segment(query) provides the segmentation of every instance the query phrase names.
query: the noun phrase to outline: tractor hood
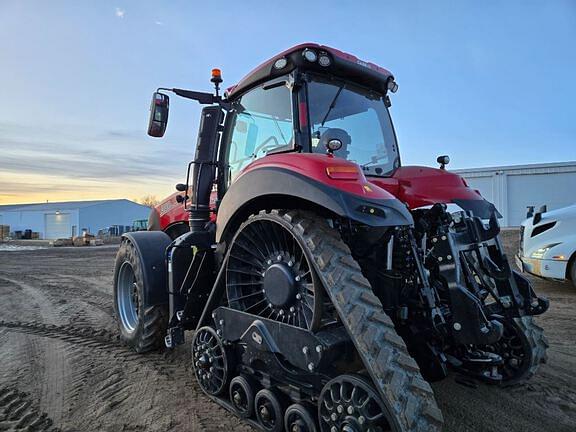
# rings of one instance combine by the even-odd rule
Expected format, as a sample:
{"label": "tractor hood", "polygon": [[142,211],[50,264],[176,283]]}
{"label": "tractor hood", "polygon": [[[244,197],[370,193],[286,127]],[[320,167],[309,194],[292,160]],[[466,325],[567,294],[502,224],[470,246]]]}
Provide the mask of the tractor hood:
{"label": "tractor hood", "polygon": [[407,204],[410,209],[434,205],[436,203],[454,203],[464,210],[469,211],[483,219],[488,219],[494,210],[500,216],[493,204],[485,200],[478,191],[470,188],[462,177],[449,171],[440,169],[420,166],[405,166],[397,169],[391,178],[385,178],[369,177],[370,182],[388,191]]}

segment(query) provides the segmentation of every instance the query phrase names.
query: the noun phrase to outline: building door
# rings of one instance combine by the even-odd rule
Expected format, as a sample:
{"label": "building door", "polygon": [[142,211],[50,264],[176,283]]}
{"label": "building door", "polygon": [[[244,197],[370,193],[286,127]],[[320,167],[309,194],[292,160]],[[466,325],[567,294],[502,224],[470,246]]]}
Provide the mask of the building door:
{"label": "building door", "polygon": [[70,214],[54,213],[56,214],[45,214],[45,239],[71,238],[71,219]]}

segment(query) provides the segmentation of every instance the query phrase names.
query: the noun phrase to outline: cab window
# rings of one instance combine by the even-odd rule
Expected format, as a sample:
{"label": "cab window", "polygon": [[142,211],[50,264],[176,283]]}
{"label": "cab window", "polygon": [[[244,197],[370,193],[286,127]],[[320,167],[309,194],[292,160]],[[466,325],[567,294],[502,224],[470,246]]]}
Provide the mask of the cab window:
{"label": "cab window", "polygon": [[228,144],[226,157],[228,168],[228,184],[234,181],[241,171],[253,161],[264,156],[270,151],[280,147],[287,147],[293,144],[293,132],[291,92],[284,79],[263,85],[252,90],[233,103],[232,110],[233,119],[231,135]]}

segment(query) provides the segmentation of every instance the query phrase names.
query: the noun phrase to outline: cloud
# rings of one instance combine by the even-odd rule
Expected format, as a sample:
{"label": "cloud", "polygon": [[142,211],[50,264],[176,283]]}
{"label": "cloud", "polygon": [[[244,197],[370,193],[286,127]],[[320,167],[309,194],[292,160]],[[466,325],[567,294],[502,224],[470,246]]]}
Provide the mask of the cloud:
{"label": "cloud", "polygon": [[164,22],[160,21],[155,21],[155,24],[161,26],[165,25],[164,24]]}
{"label": "cloud", "polygon": [[125,10],[122,9],[117,7],[115,10],[115,14],[117,18],[123,19],[125,14]]}
{"label": "cloud", "polygon": [[68,124],[45,126],[4,122],[0,120],[0,203],[51,200],[113,198],[154,194],[162,197],[172,192],[174,183],[184,181],[188,160],[193,158],[194,148],[187,142],[170,141],[158,146],[141,131],[120,128],[92,129],[88,127]]}

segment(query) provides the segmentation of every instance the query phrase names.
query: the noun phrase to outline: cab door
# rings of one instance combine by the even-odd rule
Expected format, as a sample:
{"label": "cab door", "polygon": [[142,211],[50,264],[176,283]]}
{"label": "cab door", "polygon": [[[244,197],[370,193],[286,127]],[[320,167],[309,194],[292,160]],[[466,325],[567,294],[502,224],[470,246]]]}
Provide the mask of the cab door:
{"label": "cab door", "polygon": [[219,194],[221,198],[230,185],[248,165],[272,152],[284,149],[288,151],[295,148],[294,135],[292,89],[287,77],[282,77],[254,88],[232,102],[231,109],[227,116],[225,129],[228,131],[224,136],[219,160],[223,161],[219,184]]}

